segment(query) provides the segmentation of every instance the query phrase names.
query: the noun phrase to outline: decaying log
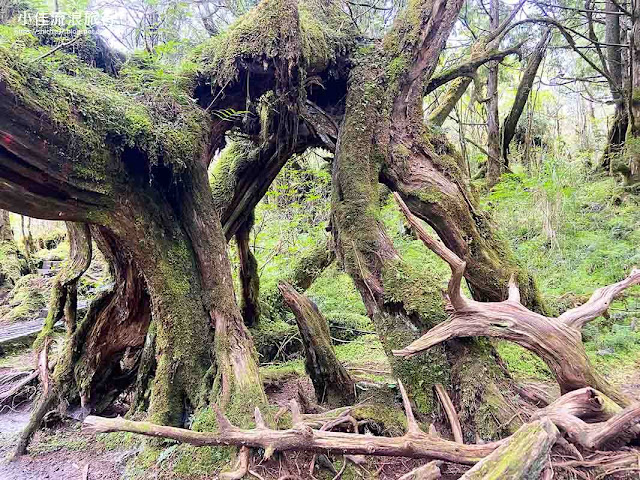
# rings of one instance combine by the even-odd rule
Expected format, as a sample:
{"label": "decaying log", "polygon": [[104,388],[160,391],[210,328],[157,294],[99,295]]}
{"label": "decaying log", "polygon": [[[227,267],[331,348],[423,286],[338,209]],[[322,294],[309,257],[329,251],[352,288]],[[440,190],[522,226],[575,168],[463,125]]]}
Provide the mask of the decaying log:
{"label": "decaying log", "polygon": [[546,407],[541,409],[532,415],[532,419],[537,419],[552,414],[572,415],[581,419],[596,422],[606,421],[622,411],[622,408],[612,400],[601,392],[589,387],[570,392],[562,396],[550,404]]}
{"label": "decaying log", "polygon": [[460,480],[487,480],[491,479],[512,480],[538,480],[548,464],[549,453],[559,434],[557,427],[548,419],[544,418],[524,425],[503,444],[462,476]]}
{"label": "decaying log", "polygon": [[348,372],[336,357],[332,346],[328,323],[315,304],[305,295],[298,292],[289,284],[285,282],[280,282],[278,287],[285,301],[294,314],[300,332],[305,353],[305,368],[312,381],[318,401],[338,405],[352,405],[356,400],[354,383]]}
{"label": "decaying log", "polygon": [[415,469],[400,477],[398,480],[436,480],[441,478],[441,473],[440,469],[441,461],[433,461]]}
{"label": "decaying log", "polygon": [[476,463],[499,447],[504,441],[493,442],[480,445],[465,445],[437,438],[422,432],[414,417],[404,387],[401,387],[408,425],[406,434],[399,437],[381,437],[349,433],[315,430],[305,425],[298,405],[295,401],[291,401],[291,411],[294,428],[286,430],[273,430],[265,426],[260,410],[256,408],[256,428],[251,430],[239,428],[231,424],[221,411],[216,407],[219,428],[219,432],[197,432],[185,429],[127,420],[120,418],[108,418],[89,416],[84,420],[85,429],[90,432],[101,433],[124,431],[160,438],[168,438],[198,446],[236,445],[264,449],[267,458],[275,451],[304,451],[326,453],[355,454],[435,459],[471,465]]}
{"label": "decaying log", "polygon": [[554,374],[563,394],[583,387],[592,387],[602,392],[619,404],[625,406],[631,403],[626,396],[611,385],[592,368],[583,344],[580,327],[606,311],[612,299],[626,288],[640,283],[640,269],[633,269],[628,278],[613,285],[598,289],[586,304],[568,311],[556,319],[530,311],[520,303],[515,278],[510,283],[508,300],[500,302],[479,302],[465,297],[460,290],[461,280],[464,274],[465,264],[455,253],[431,237],[411,212],[398,193],[394,193],[396,200],[409,223],[425,245],[450,265],[452,273],[447,292],[451,313],[449,319],[433,328],[420,338],[404,348],[393,352],[397,356],[411,357],[449,339],[464,337],[485,336],[500,338],[514,342],[533,352],[542,358]]}

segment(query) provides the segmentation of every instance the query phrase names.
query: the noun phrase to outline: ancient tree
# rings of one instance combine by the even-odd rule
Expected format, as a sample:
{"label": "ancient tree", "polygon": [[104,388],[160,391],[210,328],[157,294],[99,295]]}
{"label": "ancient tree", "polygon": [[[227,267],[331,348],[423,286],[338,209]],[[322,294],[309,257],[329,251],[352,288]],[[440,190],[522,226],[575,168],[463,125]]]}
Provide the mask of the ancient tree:
{"label": "ancient tree", "polygon": [[[0,208],[40,218],[67,221],[95,240],[111,266],[115,285],[93,302],[85,317],[71,322],[63,356],[57,360],[48,392],[42,398],[17,453],[24,451],[29,436],[46,410],[70,404],[95,413],[114,390],[135,389],[134,409],[145,414],[151,424],[109,423],[102,430],[121,428],[203,444],[243,445],[241,459],[247,459],[248,447],[397,455],[475,463],[495,450],[500,444],[464,445],[424,435],[412,413],[409,394],[420,415],[436,411],[435,385],[453,393],[466,439],[492,439],[516,429],[522,422],[514,421],[521,398],[488,341],[453,339],[409,360],[392,355],[419,340],[423,331],[447,331],[452,325],[436,274],[402,259],[380,219],[382,187],[392,190],[404,203],[408,219],[419,218],[430,225],[447,248],[444,259],[454,265],[454,318],[472,305],[474,318],[490,323],[495,314],[537,329],[543,320],[562,334],[560,343],[583,361],[578,325],[590,315],[579,309],[577,320],[547,318],[532,277],[520,268],[478,204],[458,154],[444,136],[425,125],[421,101],[464,1],[411,1],[380,41],[363,43],[340,4],[328,1],[264,0],[222,34],[202,44],[181,69],[160,75],[152,65],[133,61],[115,75],[112,68],[96,69],[94,60],[40,46],[38,38],[23,33],[0,45]],[[319,430],[311,432],[293,405],[294,430],[270,430],[258,409],[255,413],[256,430],[247,429],[252,412],[266,403],[252,339],[245,325],[257,319],[256,265],[247,244],[255,207],[283,166],[294,155],[319,145],[335,153],[332,168],[331,226],[335,254],[356,285],[402,387],[409,428],[406,435],[395,440]],[[554,370],[564,391],[595,386],[626,406],[626,400],[598,379],[586,361],[567,373],[548,345],[536,346]],[[180,430],[192,411],[207,406],[220,408],[218,435]],[[226,243],[235,236],[241,260],[243,312],[236,301]],[[543,421],[526,431],[539,440],[528,465],[537,473],[541,453],[556,433]],[[85,264],[72,262],[68,274],[58,279],[64,305],[73,301],[69,288]],[[334,259],[326,247],[312,262],[321,269]],[[115,365],[130,351],[139,353],[125,372]],[[462,67],[441,77],[439,85],[470,73]],[[474,299],[463,300],[456,294],[464,277]],[[318,272],[315,267],[304,274],[297,286],[303,290]],[[470,68],[502,57],[484,53]],[[241,425],[230,425],[223,412],[233,410]],[[519,331],[517,341],[534,350],[532,341]],[[492,336],[490,326],[464,336]],[[615,418],[625,425],[633,420],[634,411]],[[513,279],[519,284],[516,303]]]}

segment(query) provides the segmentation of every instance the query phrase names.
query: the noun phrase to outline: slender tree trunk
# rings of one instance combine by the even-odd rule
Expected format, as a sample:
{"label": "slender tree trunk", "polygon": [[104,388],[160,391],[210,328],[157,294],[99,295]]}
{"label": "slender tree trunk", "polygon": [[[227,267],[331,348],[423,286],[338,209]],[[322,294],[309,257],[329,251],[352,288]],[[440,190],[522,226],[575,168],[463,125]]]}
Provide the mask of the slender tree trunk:
{"label": "slender tree trunk", "polygon": [[349,374],[336,357],[332,345],[328,323],[315,304],[303,294],[299,293],[289,284],[282,281],[278,286],[286,303],[294,314],[303,342],[305,353],[305,369],[312,380],[318,401],[340,406],[354,404],[356,399],[354,382]]}
{"label": "slender tree trunk", "polygon": [[9,241],[14,241],[13,233],[11,228],[9,211],[5,210],[0,210],[0,242]]}
{"label": "slender tree trunk", "polygon": [[[487,149],[488,153],[487,164],[487,183],[490,188],[497,183],[503,170],[500,155],[500,131],[498,105],[499,104],[498,87],[498,76],[499,62],[495,61],[489,63],[487,86],[487,95],[488,99],[487,108]],[[490,26],[492,30],[497,28],[500,24],[499,15],[499,10],[500,4],[499,0],[490,0]]]}
{"label": "slender tree trunk", "polygon": [[512,107],[508,115],[504,120],[502,132],[502,156],[504,165],[509,166],[508,158],[509,146],[515,134],[517,125],[528,100],[539,67],[544,57],[551,34],[551,30],[547,29],[529,58],[529,61],[520,81]]}
{"label": "slender tree trunk", "polygon": [[628,114],[628,108],[626,104],[625,97],[622,93],[623,87],[623,66],[621,40],[621,34],[619,10],[615,3],[607,0],[605,4],[605,11],[613,13],[605,15],[605,36],[607,63],[608,70],[614,82],[610,89],[615,106],[615,114],[607,136],[607,141],[600,164],[603,169],[610,171],[612,166],[612,158],[619,156],[624,146],[629,121]]}
{"label": "slender tree trunk", "polygon": [[471,77],[459,77],[451,82],[444,93],[440,98],[440,104],[429,114],[429,123],[438,126],[442,126],[455,106],[462,97],[473,80]]}
{"label": "slender tree trunk", "polygon": [[261,312],[259,300],[260,282],[259,277],[257,260],[251,251],[249,243],[250,239],[250,234],[253,223],[253,215],[235,234],[238,251],[239,263],[239,273],[241,288],[241,293],[240,308],[245,324],[250,327],[256,324],[259,320]]}
{"label": "slender tree trunk", "polygon": [[638,185],[640,182],[640,101],[638,100],[640,97],[640,5],[636,3],[633,10],[631,40],[630,45],[631,71],[631,107],[629,111],[629,125],[625,139],[624,154],[624,161],[616,168],[623,175],[625,186],[634,191],[639,190]]}

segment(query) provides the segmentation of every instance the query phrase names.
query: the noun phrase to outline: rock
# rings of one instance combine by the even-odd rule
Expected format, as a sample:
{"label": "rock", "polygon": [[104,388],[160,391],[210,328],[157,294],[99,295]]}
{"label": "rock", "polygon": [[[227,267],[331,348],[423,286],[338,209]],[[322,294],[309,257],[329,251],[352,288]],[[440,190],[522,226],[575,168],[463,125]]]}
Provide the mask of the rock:
{"label": "rock", "polygon": [[600,356],[612,355],[615,353],[613,348],[607,348],[596,351],[598,352],[595,353]]}

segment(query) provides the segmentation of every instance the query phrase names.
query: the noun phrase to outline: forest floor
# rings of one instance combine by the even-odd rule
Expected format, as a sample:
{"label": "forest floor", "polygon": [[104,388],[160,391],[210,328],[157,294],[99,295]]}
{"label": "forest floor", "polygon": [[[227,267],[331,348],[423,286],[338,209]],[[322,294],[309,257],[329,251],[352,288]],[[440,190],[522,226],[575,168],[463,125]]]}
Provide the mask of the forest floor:
{"label": "forest floor", "polygon": [[[613,178],[594,177],[584,168],[551,162],[536,172],[525,173],[515,168],[482,200],[511,246],[518,261],[534,274],[548,308],[554,315],[585,301],[594,289],[622,279],[633,265],[640,265],[640,205],[637,199],[622,196]],[[131,434],[113,433],[93,436],[83,433],[76,422],[39,431],[25,456],[15,463],[0,463],[0,479],[83,479],[88,464],[88,479],[215,479],[220,468],[228,463],[228,450],[197,447],[167,443],[161,448],[143,449],[142,439]],[[358,381],[359,402],[383,393],[396,417],[403,415],[388,360],[368,318],[360,298],[347,275],[334,262],[306,292],[331,323],[337,357]],[[261,292],[272,291],[279,278],[285,278],[293,259],[303,254],[305,250],[326,240],[325,224],[304,215],[322,217],[326,204],[313,211],[305,201],[285,209],[272,200],[258,208],[253,244],[261,271]],[[634,287],[610,307],[610,317],[596,319],[583,329],[586,350],[596,369],[633,398],[640,398],[640,287]],[[263,318],[253,333],[263,361],[261,372],[271,404],[281,407],[301,395],[313,405],[314,393],[305,371],[295,322],[288,318]],[[0,327],[40,318],[48,295],[39,276],[27,275],[0,305]],[[557,397],[559,391],[548,368],[540,359],[513,343],[494,341],[497,350],[516,381],[536,386]],[[383,220],[400,254],[409,262],[441,273],[444,287],[449,276],[448,267],[408,234],[395,205],[391,201],[383,210]],[[342,479],[395,479],[418,465],[412,460],[371,458],[361,468],[348,464]],[[12,449],[18,433],[28,421],[30,401],[4,409],[0,415],[0,458]],[[0,378],[8,373],[32,368],[34,364],[29,348],[0,352]],[[309,478],[310,454],[287,454],[292,471],[302,478]],[[316,479],[332,479],[344,459],[337,455],[314,473]],[[280,464],[257,465],[255,471],[266,479],[278,478]],[[458,478],[464,467],[444,466],[444,478]]]}

